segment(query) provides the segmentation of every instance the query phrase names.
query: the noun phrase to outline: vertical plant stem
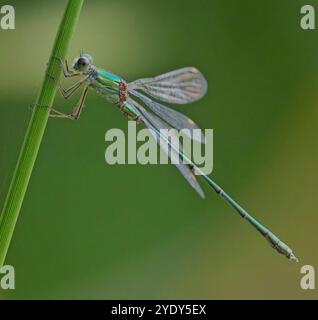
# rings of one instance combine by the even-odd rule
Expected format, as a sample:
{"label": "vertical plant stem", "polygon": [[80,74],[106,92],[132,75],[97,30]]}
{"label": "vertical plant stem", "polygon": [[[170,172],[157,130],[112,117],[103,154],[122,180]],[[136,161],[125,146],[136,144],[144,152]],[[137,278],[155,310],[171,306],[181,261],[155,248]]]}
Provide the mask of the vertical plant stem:
{"label": "vertical plant stem", "polygon": [[74,29],[77,23],[84,0],[69,0],[60,26],[47,68],[43,82],[25,137],[9,190],[0,219],[0,268],[3,266],[22,204],[37,155],[47,123],[50,111],[49,109],[52,105],[56,92],[56,85],[52,78],[59,79],[61,72],[61,68],[59,62],[53,57],[65,58]]}

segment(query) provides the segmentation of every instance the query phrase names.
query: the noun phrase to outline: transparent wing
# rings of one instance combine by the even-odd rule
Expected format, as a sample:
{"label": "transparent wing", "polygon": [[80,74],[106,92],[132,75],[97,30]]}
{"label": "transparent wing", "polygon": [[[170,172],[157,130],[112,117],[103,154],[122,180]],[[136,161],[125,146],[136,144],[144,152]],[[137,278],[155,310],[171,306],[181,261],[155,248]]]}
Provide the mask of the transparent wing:
{"label": "transparent wing", "polygon": [[180,130],[185,129],[189,129],[183,132],[190,138],[201,143],[205,143],[205,137],[200,128],[188,117],[182,114],[159,103],[154,101],[150,98],[132,89],[128,92],[138,98],[146,104],[149,108],[152,111],[156,114],[163,120],[169,124],[174,128]]}
{"label": "transparent wing", "polygon": [[[139,104],[135,101],[129,98],[129,102],[133,104],[139,110],[141,114],[140,119],[148,129],[152,129],[150,131],[154,138],[163,150],[171,159],[174,164],[178,169],[194,190],[203,198],[205,198],[204,193],[195,176],[190,168],[188,164],[179,163],[180,158],[180,154],[182,154],[182,149],[179,154],[175,149],[169,147],[166,143],[161,143],[163,142],[160,138],[160,134],[157,129],[167,129],[171,127],[159,118],[146,110]],[[182,147],[180,143],[181,149]]]}
{"label": "transparent wing", "polygon": [[139,79],[128,84],[128,89],[137,90],[141,90],[156,99],[166,102],[176,104],[186,104],[198,100],[204,96],[207,90],[207,82],[206,80],[200,71],[193,67],[187,67],[160,75],[156,77],[150,78]]}

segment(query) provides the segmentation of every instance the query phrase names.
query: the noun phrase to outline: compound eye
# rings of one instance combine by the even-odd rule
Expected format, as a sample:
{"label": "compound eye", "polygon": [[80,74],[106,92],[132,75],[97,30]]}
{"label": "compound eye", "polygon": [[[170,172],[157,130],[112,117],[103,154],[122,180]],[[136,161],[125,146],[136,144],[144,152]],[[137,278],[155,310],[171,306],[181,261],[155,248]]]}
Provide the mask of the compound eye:
{"label": "compound eye", "polygon": [[87,63],[86,59],[82,58],[81,57],[78,61],[78,65],[83,67],[87,65]]}

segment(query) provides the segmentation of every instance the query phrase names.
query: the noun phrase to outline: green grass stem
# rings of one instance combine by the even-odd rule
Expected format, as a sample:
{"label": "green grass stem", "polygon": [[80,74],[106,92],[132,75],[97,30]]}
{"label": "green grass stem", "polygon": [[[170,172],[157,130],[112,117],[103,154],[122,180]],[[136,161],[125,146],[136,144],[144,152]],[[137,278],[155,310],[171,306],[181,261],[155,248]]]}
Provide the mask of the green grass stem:
{"label": "green grass stem", "polygon": [[38,152],[46,126],[50,112],[49,108],[52,106],[56,92],[56,85],[50,76],[59,79],[61,72],[61,68],[59,62],[53,57],[59,57],[64,60],[66,55],[73,32],[78,20],[84,0],[69,0],[61,23],[49,61],[41,89],[27,130],[19,157],[0,219],[0,269],[4,263],[23,201],[32,171]]}

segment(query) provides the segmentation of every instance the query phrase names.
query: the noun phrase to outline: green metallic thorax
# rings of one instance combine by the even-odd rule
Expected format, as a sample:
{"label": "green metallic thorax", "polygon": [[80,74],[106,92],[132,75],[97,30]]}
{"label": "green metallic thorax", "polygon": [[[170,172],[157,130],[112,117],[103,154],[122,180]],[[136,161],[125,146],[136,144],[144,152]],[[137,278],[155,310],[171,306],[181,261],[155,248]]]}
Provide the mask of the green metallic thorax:
{"label": "green metallic thorax", "polygon": [[118,76],[104,70],[100,69],[96,69],[92,74],[89,80],[90,80],[90,87],[92,87],[96,92],[100,94],[105,98],[111,103],[116,105],[119,101],[120,89],[120,84],[123,80],[122,78]]}
{"label": "green metallic thorax", "polygon": [[92,88],[98,93],[104,97],[107,101],[113,104],[117,104],[121,110],[129,119],[134,120],[138,117],[138,112],[133,105],[126,101],[121,101],[120,97],[121,95],[121,85],[126,82],[120,77],[104,70],[100,69],[95,69],[91,74],[89,78],[90,86]]}

